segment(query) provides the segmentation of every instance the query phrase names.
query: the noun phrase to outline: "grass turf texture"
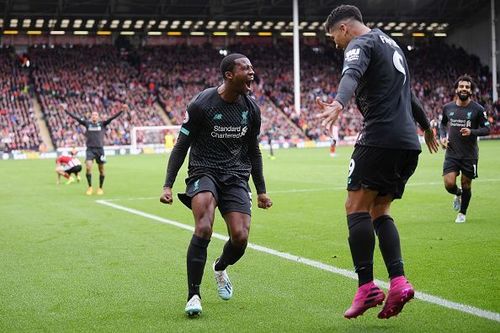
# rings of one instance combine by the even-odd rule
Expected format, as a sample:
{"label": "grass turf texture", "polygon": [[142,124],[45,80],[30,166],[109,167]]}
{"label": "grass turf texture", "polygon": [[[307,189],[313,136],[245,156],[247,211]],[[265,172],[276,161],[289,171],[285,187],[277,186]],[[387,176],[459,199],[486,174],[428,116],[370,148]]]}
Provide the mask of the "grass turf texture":
{"label": "grass turf texture", "polygon": [[[196,319],[187,319],[183,312],[187,294],[185,256],[191,232],[98,204],[97,199],[116,199],[115,203],[193,226],[191,212],[176,199],[173,206],[161,205],[158,199],[164,179],[167,156],[156,155],[109,157],[104,197],[85,196],[86,183],[83,175],[81,184],[55,185],[54,161],[50,160],[0,161],[0,268],[0,331],[147,331],[194,332],[227,331],[307,332],[314,331],[347,332],[499,332],[500,323],[418,300],[409,303],[400,316],[385,321],[375,318],[380,308],[368,310],[362,317],[349,321],[341,316],[349,306],[356,289],[354,280],[249,249],[241,261],[228,269],[236,292],[233,299],[226,302],[218,298],[210,265],[220,252],[224,242],[214,238],[210,244],[202,291],[203,315]],[[443,189],[441,173],[444,154],[430,155],[426,150],[422,153],[418,169],[408,185],[403,199],[394,203],[392,213],[400,232],[407,276],[419,291],[494,312],[500,312],[500,282],[498,271],[500,264],[500,233],[498,201],[500,142],[480,142],[479,178],[473,182],[473,195],[465,224],[456,225],[451,196]],[[274,205],[268,212],[254,208],[250,239],[253,243],[351,270],[352,264],[347,242],[347,230],[344,209],[346,175],[352,147],[340,147],[336,158],[330,158],[327,149],[277,150],[277,160],[269,160],[263,151],[267,186]],[[388,280],[380,253],[376,247],[375,274],[377,279]],[[222,218],[217,213],[214,231],[225,235],[226,229]],[[184,167],[179,173],[174,192],[184,191]],[[99,180],[94,171],[94,188]]]}

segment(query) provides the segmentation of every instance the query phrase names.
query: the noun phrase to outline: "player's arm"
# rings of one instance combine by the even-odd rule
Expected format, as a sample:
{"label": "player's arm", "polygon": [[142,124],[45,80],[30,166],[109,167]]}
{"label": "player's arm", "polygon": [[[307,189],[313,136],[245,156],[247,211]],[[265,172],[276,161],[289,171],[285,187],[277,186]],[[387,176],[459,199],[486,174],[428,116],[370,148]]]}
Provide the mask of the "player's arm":
{"label": "player's arm", "polygon": [[121,110],[114,115],[107,119],[103,121],[103,126],[106,126],[112,121],[124,113],[124,112],[129,110],[128,105],[122,103]]}
{"label": "player's arm", "polygon": [[76,114],[72,113],[69,111],[64,107],[63,109],[65,113],[82,125],[85,126],[87,126],[87,120],[86,122],[85,118],[77,116]]}
{"label": "player's arm", "polygon": [[487,118],[486,111],[482,110],[480,111],[483,111],[478,113],[478,128],[476,129],[470,129],[470,131],[472,135],[481,136],[485,136],[490,134],[490,124]]}
{"label": "player's arm", "polygon": [[167,204],[172,204],[173,200],[172,192],[172,188],[179,170],[184,162],[185,158],[198,129],[201,116],[201,110],[195,103],[191,103],[186,110],[186,114],[183,125],[181,127],[177,141],[170,155],[168,163],[165,182],[163,188],[163,192],[160,198],[160,202]]}
{"label": "player's arm", "polygon": [[423,106],[420,101],[412,91],[411,94],[411,106],[413,118],[414,118],[422,129],[422,130],[426,131],[426,130],[430,129],[430,123],[425,113]]}
{"label": "player's arm", "polygon": [[438,150],[438,144],[436,140],[433,132],[430,126],[430,123],[426,115],[423,107],[420,101],[412,91],[411,93],[411,105],[412,113],[413,117],[424,131],[424,139],[430,153],[437,152]]}
{"label": "player's arm", "polygon": [[319,107],[321,112],[317,117],[323,120],[322,123],[327,129],[331,128],[339,117],[340,113],[350,100],[359,84],[359,82],[362,76],[366,71],[370,63],[371,58],[372,46],[364,41],[358,40],[350,43],[345,52],[344,65],[341,78],[335,99],[332,103],[326,103],[317,98],[316,102]]}
{"label": "player's arm", "polygon": [[329,129],[335,124],[341,112],[347,104],[353,95],[359,83],[361,75],[357,70],[351,69],[347,69],[343,74],[339,84],[338,91],[334,101],[330,103],[323,102],[319,97],[316,98],[316,102],[320,109],[321,113],[316,117],[323,119],[322,125]]}
{"label": "player's arm", "polygon": [[446,150],[448,143],[447,135],[448,137],[447,131],[447,127],[449,119],[448,120],[447,114],[445,109],[443,107],[442,115],[442,119],[440,123],[439,128],[440,142],[444,150],[445,148]]}
{"label": "player's arm", "polygon": [[256,110],[255,115],[255,119],[254,121],[249,144],[249,157],[251,162],[252,168],[251,175],[257,192],[258,198],[258,207],[265,209],[272,207],[272,202],[270,198],[266,192],[266,186],[263,173],[263,166],[262,155],[259,146],[259,142],[258,137],[260,132],[261,120],[260,115],[260,111]]}
{"label": "player's arm", "polygon": [[362,74],[359,70],[351,68],[347,68],[343,73],[342,77],[340,81],[337,93],[335,100],[337,101],[344,107],[346,106],[354,94],[355,91],[359,84]]}

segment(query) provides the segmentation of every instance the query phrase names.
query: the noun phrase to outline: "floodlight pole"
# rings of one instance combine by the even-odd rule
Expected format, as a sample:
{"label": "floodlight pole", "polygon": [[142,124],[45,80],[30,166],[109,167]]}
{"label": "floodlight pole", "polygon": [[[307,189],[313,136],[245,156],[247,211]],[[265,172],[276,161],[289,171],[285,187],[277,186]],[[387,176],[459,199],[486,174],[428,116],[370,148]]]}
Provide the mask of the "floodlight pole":
{"label": "floodlight pole", "polygon": [[496,46],[495,23],[495,0],[491,0],[491,30],[492,36],[491,43],[492,65],[492,97],[494,103],[498,100],[497,77],[497,57]]}
{"label": "floodlight pole", "polygon": [[298,0],[293,0],[293,49],[294,71],[294,108],[296,113],[300,114],[301,110],[300,81],[300,59],[299,36],[299,21],[298,4]]}

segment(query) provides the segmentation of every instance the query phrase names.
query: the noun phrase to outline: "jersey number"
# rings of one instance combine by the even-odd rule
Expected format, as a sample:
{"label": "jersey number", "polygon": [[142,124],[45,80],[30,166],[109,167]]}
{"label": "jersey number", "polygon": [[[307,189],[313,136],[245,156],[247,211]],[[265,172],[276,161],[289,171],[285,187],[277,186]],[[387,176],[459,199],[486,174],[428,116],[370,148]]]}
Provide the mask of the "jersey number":
{"label": "jersey number", "polygon": [[404,65],[403,61],[403,57],[395,50],[393,56],[393,64],[396,69],[404,75],[404,80],[403,85],[405,84],[406,80],[406,74]]}
{"label": "jersey number", "polygon": [[355,161],[352,159],[351,158],[349,165],[349,169],[348,176],[349,178],[352,174],[354,170],[355,166]]}

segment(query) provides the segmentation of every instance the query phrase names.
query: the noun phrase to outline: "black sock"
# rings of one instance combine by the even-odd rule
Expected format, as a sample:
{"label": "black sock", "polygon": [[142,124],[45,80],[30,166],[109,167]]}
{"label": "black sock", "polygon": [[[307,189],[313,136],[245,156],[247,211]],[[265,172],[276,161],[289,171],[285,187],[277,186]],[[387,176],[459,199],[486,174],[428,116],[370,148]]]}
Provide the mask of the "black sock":
{"label": "black sock", "polygon": [[465,187],[462,191],[462,195],[460,213],[466,215],[467,210],[469,205],[472,194],[471,189],[465,189]]}
{"label": "black sock", "polygon": [[447,191],[451,194],[458,195],[456,196],[461,196],[462,194],[462,189],[460,189],[456,184],[451,188],[446,188]]}
{"label": "black sock", "polygon": [[187,266],[188,288],[188,301],[193,295],[197,294],[201,297],[199,288],[202,280],[205,265],[207,256],[207,248],[210,241],[209,239],[206,239],[193,235],[188,248],[187,255]]}
{"label": "black sock", "polygon": [[104,182],[105,176],[106,175],[100,175],[99,178],[99,188],[102,188]]}
{"label": "black sock", "polygon": [[374,228],[379,240],[379,246],[390,278],[404,275],[404,270],[399,235],[393,219],[387,215],[383,215],[373,221]]}
{"label": "black sock", "polygon": [[349,245],[355,268],[355,272],[358,274],[359,286],[360,286],[373,280],[373,256],[375,244],[375,238],[373,226],[369,212],[361,212],[359,213],[354,213],[347,215],[348,226],[349,230]]}
{"label": "black sock", "polygon": [[232,244],[230,238],[224,246],[222,254],[218,260],[215,266],[215,271],[223,271],[226,267],[235,263],[242,257],[245,252],[246,246],[241,247],[237,247]]}
{"label": "black sock", "polygon": [[91,187],[92,185],[92,175],[91,173],[87,173],[86,175],[87,183],[88,181],[88,186]]}

